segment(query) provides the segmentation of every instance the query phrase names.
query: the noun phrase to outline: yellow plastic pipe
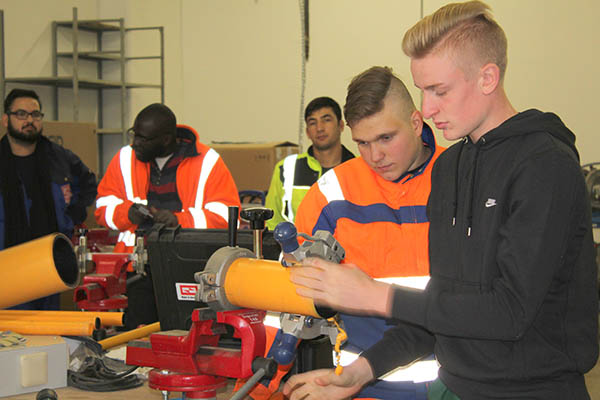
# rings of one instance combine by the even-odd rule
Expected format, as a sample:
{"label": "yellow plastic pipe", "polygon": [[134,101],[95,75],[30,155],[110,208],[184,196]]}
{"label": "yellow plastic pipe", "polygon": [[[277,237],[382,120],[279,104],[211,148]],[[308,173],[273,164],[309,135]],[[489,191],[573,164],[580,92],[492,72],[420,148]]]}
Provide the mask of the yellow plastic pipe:
{"label": "yellow plastic pipe", "polygon": [[89,315],[84,318],[77,318],[63,317],[44,315],[0,315],[0,325],[5,321],[25,321],[30,322],[35,324],[39,322],[43,322],[60,324],[69,322],[80,323],[89,323],[93,325],[95,329],[99,329],[101,326],[101,320],[97,316]]}
{"label": "yellow plastic pipe", "polygon": [[16,332],[20,334],[37,335],[64,335],[87,336],[92,335],[94,328],[94,324],[86,321],[66,321],[62,322],[50,321],[20,320],[4,320],[0,320],[0,330],[8,330]]}
{"label": "yellow plastic pipe", "polygon": [[290,280],[291,268],[283,267],[279,262],[270,260],[247,258],[238,258],[232,262],[227,271],[224,286],[227,299],[230,303],[239,307],[307,315],[321,318],[312,300],[296,294],[296,286]]}
{"label": "yellow plastic pipe", "polygon": [[70,289],[76,287],[79,281],[79,271],[75,254],[71,243],[65,235],[59,233],[55,233],[0,251],[0,308],[5,308]]}
{"label": "yellow plastic pipe", "polygon": [[156,322],[146,326],[128,331],[118,335],[116,335],[98,342],[104,350],[105,349],[111,348],[130,341],[131,340],[142,338],[151,334],[152,333],[160,331],[160,322]]}
{"label": "yellow plastic pipe", "polygon": [[34,317],[35,319],[60,320],[93,320],[98,317],[102,326],[123,326],[123,312],[106,312],[84,311],[51,311],[29,310],[0,310],[0,319],[25,319],[28,317]]}

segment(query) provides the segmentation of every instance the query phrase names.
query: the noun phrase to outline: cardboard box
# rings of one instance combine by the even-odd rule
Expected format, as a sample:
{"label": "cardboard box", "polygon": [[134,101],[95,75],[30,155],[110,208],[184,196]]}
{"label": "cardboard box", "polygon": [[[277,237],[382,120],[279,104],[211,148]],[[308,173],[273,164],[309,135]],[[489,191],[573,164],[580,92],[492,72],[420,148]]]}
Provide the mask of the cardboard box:
{"label": "cardboard box", "polygon": [[267,191],[269,187],[274,168],[276,163],[288,155],[299,153],[299,146],[291,142],[286,141],[284,142],[252,143],[230,143],[214,142],[209,145],[218,152],[231,172],[235,181],[239,191],[246,190],[256,190]]}

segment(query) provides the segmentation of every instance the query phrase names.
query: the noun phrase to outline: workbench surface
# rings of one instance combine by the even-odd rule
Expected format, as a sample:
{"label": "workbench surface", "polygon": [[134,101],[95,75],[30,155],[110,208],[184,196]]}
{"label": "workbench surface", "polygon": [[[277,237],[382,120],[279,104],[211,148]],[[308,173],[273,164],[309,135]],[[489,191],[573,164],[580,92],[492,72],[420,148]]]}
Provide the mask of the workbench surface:
{"label": "workbench surface", "polygon": [[[121,400],[125,399],[130,400],[163,400],[161,392],[148,388],[147,383],[143,386],[138,388],[123,391],[107,392],[95,392],[85,391],[70,387],[55,389],[59,400]],[[220,390],[217,395],[217,400],[225,400],[230,398],[234,383],[233,379],[227,387]],[[0,397],[1,399],[22,400],[35,400],[37,392],[5,397]],[[174,392],[170,394],[170,399],[181,398],[181,392]]]}

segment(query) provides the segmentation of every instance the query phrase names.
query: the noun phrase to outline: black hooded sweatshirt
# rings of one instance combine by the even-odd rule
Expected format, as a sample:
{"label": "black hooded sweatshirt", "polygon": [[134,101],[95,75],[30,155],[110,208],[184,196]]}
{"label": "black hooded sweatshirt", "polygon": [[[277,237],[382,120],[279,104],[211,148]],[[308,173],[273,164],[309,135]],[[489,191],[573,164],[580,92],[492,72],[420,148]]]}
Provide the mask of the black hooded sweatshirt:
{"label": "black hooded sweatshirt", "polygon": [[[597,271],[592,235],[590,206],[573,134],[555,114],[529,110],[518,114],[484,135],[475,144],[466,138],[441,154],[434,167],[427,214],[430,220],[429,244],[431,279],[424,292],[395,288],[393,302],[392,317],[426,328],[435,335],[435,354],[441,366],[439,376],[449,389],[463,399],[589,399],[583,375],[594,366],[598,355],[598,306]],[[363,353],[378,376],[396,367],[398,356],[391,349],[406,349],[401,327],[391,330],[382,341]]]}

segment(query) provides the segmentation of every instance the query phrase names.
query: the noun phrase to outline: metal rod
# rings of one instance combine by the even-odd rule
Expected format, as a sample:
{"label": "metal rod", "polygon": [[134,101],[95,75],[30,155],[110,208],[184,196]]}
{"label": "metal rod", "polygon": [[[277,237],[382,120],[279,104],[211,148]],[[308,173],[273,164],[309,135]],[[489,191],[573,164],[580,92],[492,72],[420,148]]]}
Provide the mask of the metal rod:
{"label": "metal rod", "polygon": [[73,9],[73,31],[72,35],[73,39],[73,78],[72,76],[73,84],[73,119],[75,122],[79,121],[79,108],[80,104],[79,93],[79,83],[78,46],[78,19],[77,9],[75,6]]}
{"label": "metal rod", "polygon": [[121,79],[121,122],[122,140],[122,144],[124,145],[128,144],[128,139],[126,131],[126,86],[125,79],[126,81],[125,70],[125,34],[124,19],[120,17],[119,21],[120,27],[120,57]]}
{"label": "metal rod", "polygon": [[161,74],[161,103],[165,104],[164,103],[165,96],[164,91],[165,74],[164,61],[164,31],[163,26],[159,27],[160,37],[160,46],[161,48],[160,52]]}
{"label": "metal rod", "polygon": [[265,368],[260,368],[253,376],[249,378],[247,382],[229,399],[232,400],[242,400],[249,391],[265,374]]}
{"label": "metal rod", "polygon": [[[58,26],[55,20],[52,24],[52,46],[53,50],[52,55],[52,76],[56,77],[58,76],[57,53],[58,52],[57,35]],[[57,121],[59,120],[59,100],[58,98],[59,94],[58,83],[52,87],[53,104],[54,110],[53,109],[54,116],[54,120]]]}
{"label": "metal rod", "polygon": [[4,27],[4,17],[3,10],[0,10],[0,91],[1,99],[4,100],[5,96],[6,85],[5,78],[5,50]]}
{"label": "metal rod", "polygon": [[126,60],[138,60],[155,59],[161,59],[161,56],[134,56],[132,57],[126,57]]}
{"label": "metal rod", "polygon": [[263,230],[259,229],[255,229],[254,231],[253,229],[253,244],[254,252],[258,260],[263,258],[262,244]]}
{"label": "metal rod", "polygon": [[147,27],[134,27],[126,28],[126,31],[130,31],[147,30],[152,30],[161,29],[164,27],[160,26],[151,26]]}
{"label": "metal rod", "polygon": [[228,207],[228,232],[229,246],[234,248],[237,244],[237,223],[238,219],[239,207],[233,206]]}
{"label": "metal rod", "polygon": [[[103,91],[100,87],[97,91],[97,107],[98,117],[97,115],[98,123],[98,130],[104,129],[104,112],[103,95]],[[97,143],[97,149],[96,171],[100,174],[102,170],[103,152],[103,138],[101,134],[97,131],[96,139]],[[103,78],[103,64],[101,60],[97,60],[97,78],[101,81]],[[96,36],[97,46],[97,50],[101,52],[103,48],[102,37],[102,32],[97,32]]]}

